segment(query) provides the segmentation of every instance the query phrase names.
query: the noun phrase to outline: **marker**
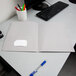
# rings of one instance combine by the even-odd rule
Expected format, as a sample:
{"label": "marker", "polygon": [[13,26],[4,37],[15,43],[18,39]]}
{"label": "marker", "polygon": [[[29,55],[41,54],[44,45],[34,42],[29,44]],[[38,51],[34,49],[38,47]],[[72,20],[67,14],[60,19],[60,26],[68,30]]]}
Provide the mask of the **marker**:
{"label": "marker", "polygon": [[21,11],[16,7],[15,5],[15,9],[19,11]]}
{"label": "marker", "polygon": [[17,4],[17,5],[21,11],[22,11],[22,10],[19,4]]}
{"label": "marker", "polygon": [[24,6],[24,5],[23,3],[22,10],[23,12]]}
{"label": "marker", "polygon": [[38,72],[39,68],[43,66],[46,62],[45,60],[37,67],[38,68],[34,70],[29,76],[33,76],[34,74]]}
{"label": "marker", "polygon": [[24,11],[26,7],[26,6],[25,4],[23,10]]}

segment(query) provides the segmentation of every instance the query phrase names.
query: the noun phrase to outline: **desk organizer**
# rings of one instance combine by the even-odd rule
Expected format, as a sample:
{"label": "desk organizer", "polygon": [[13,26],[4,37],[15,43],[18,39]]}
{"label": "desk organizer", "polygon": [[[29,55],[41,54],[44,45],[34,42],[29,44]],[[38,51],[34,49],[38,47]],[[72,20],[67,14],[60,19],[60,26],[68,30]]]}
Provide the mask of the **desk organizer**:
{"label": "desk organizer", "polygon": [[18,15],[18,20],[23,21],[27,20],[27,11],[26,10],[22,11],[17,11],[16,9],[17,17]]}

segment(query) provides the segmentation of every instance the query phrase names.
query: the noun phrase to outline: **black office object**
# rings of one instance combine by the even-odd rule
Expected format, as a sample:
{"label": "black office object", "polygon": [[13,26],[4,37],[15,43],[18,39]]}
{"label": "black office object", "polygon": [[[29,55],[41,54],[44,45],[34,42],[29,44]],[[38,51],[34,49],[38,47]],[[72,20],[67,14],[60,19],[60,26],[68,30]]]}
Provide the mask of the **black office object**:
{"label": "black office object", "polygon": [[0,56],[0,76],[22,76],[12,67]]}
{"label": "black office object", "polygon": [[75,53],[76,51],[76,45],[75,43],[74,47]]}
{"label": "black office object", "polygon": [[4,34],[3,36],[2,31],[0,31],[0,39],[3,38]]}
{"label": "black office object", "polygon": [[34,10],[39,10],[40,11],[46,9],[48,6],[49,8],[49,5],[45,3],[41,3],[37,5],[32,7]]}
{"label": "black office object", "polygon": [[41,11],[42,12],[37,13],[36,16],[45,20],[46,21],[47,21],[58,13],[67,7],[68,5],[70,5],[63,2],[59,1],[57,2],[51,6],[47,8],[46,9]]}
{"label": "black office object", "polygon": [[70,2],[76,4],[76,0],[69,0]]}
{"label": "black office object", "polygon": [[44,8],[48,7],[48,5],[42,2],[46,0],[24,0],[24,1],[26,5],[27,10],[31,8],[35,9],[36,10],[40,10]]}

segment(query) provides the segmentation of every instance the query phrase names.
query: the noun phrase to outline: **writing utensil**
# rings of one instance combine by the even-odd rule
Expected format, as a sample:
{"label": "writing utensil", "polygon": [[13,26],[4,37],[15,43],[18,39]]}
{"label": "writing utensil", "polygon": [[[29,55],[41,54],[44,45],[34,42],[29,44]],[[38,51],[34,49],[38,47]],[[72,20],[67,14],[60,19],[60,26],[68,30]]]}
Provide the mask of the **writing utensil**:
{"label": "writing utensil", "polygon": [[38,72],[39,68],[43,66],[46,62],[45,59],[33,72],[28,76],[34,76],[34,74]]}
{"label": "writing utensil", "polygon": [[23,3],[22,10],[23,12],[24,6],[24,5]]}
{"label": "writing utensil", "polygon": [[15,5],[15,9],[19,11],[21,11],[16,7]]}
{"label": "writing utensil", "polygon": [[24,5],[23,12],[25,10],[26,6],[24,3]]}
{"label": "writing utensil", "polygon": [[22,10],[19,4],[17,4],[17,5],[21,11],[22,11]]}

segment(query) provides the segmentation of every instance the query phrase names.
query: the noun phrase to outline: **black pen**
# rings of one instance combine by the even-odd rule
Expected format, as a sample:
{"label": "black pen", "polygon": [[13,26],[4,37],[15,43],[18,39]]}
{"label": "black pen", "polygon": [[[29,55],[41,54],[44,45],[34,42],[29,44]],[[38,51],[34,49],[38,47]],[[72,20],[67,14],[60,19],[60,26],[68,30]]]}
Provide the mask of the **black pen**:
{"label": "black pen", "polygon": [[19,4],[17,4],[20,10],[22,11],[22,10]]}

